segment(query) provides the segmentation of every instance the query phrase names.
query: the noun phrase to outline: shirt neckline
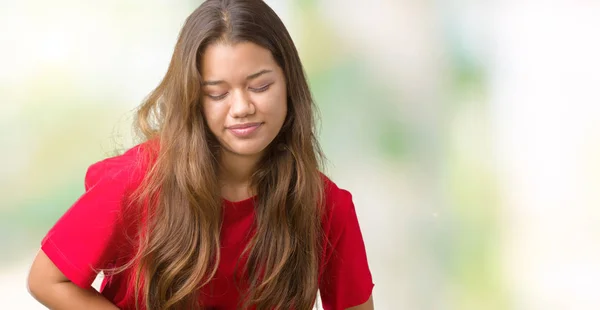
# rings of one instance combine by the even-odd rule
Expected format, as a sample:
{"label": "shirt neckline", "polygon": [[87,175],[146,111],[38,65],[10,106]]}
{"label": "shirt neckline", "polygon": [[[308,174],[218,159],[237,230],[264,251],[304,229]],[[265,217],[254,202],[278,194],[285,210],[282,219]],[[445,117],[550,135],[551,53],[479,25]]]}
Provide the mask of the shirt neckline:
{"label": "shirt neckline", "polygon": [[225,198],[221,197],[224,203],[231,205],[240,206],[240,205],[253,204],[255,201],[257,197],[258,196],[253,196],[237,201],[232,201]]}

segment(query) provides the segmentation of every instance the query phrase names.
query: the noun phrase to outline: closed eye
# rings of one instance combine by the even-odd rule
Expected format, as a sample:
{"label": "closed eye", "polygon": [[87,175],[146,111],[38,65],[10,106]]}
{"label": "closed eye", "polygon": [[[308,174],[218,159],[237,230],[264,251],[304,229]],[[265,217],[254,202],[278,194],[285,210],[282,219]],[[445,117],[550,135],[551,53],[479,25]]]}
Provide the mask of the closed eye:
{"label": "closed eye", "polygon": [[206,96],[213,100],[217,101],[220,100],[224,99],[228,93],[223,93],[225,94],[217,95],[211,95],[207,94]]}
{"label": "closed eye", "polygon": [[268,84],[259,88],[248,88],[252,91],[258,93],[263,92],[269,89],[269,87],[273,84]]}

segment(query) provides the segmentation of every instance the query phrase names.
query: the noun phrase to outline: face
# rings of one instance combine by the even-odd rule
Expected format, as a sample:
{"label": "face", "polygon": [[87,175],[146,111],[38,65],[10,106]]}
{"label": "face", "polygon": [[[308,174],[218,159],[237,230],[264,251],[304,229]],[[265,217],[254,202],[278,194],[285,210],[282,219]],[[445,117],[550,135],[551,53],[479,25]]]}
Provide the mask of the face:
{"label": "face", "polygon": [[205,51],[201,61],[202,88],[204,93],[203,104],[203,110],[208,127],[218,140],[225,151],[244,156],[260,156],[266,148],[278,134],[285,120],[287,111],[287,99],[285,78],[283,72],[274,59],[270,51],[251,42],[241,42],[233,45],[224,43],[215,43],[208,46]]}

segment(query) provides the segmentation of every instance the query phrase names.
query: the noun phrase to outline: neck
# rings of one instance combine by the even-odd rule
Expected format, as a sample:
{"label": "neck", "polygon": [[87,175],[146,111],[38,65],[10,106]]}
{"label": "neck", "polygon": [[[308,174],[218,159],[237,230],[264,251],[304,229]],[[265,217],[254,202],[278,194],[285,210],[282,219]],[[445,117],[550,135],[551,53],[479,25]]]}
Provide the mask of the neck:
{"label": "neck", "polygon": [[220,155],[219,181],[221,185],[221,194],[225,199],[232,200],[241,200],[254,195],[254,193],[250,186],[251,177],[255,170],[260,158],[257,156],[243,156],[232,153],[231,152],[223,151]]}

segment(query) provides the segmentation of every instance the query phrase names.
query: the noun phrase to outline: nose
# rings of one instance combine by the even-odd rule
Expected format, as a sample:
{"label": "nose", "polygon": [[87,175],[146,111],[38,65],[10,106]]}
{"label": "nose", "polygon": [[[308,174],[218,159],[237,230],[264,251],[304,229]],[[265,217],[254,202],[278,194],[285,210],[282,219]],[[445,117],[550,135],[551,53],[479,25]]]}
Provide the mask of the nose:
{"label": "nose", "polygon": [[255,107],[252,101],[247,94],[242,91],[238,91],[240,92],[235,92],[231,102],[230,111],[230,115],[235,118],[243,118],[247,116],[255,113]]}

